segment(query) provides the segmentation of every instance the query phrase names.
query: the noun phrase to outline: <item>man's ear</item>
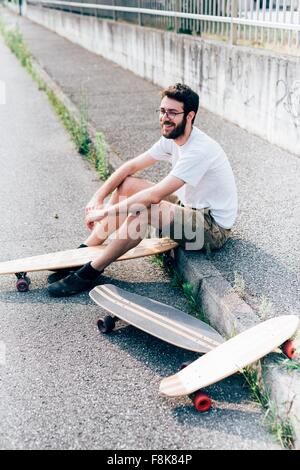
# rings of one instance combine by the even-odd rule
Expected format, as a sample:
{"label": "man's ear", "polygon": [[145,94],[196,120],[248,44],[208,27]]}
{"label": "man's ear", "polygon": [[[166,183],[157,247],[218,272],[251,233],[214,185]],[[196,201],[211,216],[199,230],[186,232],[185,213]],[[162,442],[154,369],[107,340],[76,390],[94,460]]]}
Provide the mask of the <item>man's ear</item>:
{"label": "man's ear", "polygon": [[195,116],[195,112],[194,111],[190,111],[187,116],[187,119],[190,121],[192,121]]}

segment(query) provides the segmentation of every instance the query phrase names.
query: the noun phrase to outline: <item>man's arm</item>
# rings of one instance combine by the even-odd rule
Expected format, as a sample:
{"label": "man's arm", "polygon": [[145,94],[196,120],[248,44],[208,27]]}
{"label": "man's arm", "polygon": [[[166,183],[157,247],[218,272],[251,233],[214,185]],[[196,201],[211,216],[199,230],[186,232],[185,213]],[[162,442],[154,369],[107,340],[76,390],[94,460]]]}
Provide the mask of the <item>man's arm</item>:
{"label": "man's arm", "polygon": [[[136,211],[145,209],[145,207],[149,208],[153,204],[157,204],[167,196],[173,193],[185,184],[184,181],[172,175],[169,175],[161,181],[155,185],[140,192],[130,197],[126,200],[112,207],[120,211],[121,212],[127,208],[132,211]],[[141,208],[140,210],[139,205]]]}
{"label": "man's arm", "polygon": [[87,212],[96,208],[103,205],[103,202],[106,197],[124,181],[126,177],[131,175],[158,162],[146,152],[126,162],[112,174],[104,184],[96,192],[92,198],[89,202],[86,207]]}
{"label": "man's arm", "polygon": [[143,209],[148,208],[153,204],[157,204],[167,196],[173,193],[186,183],[182,180],[172,175],[169,175],[160,182],[150,188],[148,188],[137,193],[123,201],[108,208],[94,211],[89,214],[86,219],[86,224],[102,220],[104,217],[121,213],[126,213],[130,211],[135,212],[145,210]]}

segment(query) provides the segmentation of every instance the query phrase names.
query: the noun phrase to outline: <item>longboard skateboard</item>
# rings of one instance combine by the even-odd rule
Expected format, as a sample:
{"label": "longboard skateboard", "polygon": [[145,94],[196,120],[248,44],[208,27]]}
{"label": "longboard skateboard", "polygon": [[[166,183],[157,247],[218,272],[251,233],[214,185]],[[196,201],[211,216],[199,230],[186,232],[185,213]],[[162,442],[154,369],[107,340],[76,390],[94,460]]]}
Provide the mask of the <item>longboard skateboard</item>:
{"label": "longboard skateboard", "polygon": [[[295,334],[299,324],[299,318],[294,315],[287,315],[268,320],[249,329],[220,345],[195,361],[179,372],[162,380],[160,386],[160,392],[164,395],[171,397],[194,394],[192,397],[195,407],[200,411],[207,411],[211,405],[211,399],[199,390],[217,382],[237,372],[241,371],[247,366],[255,362],[266,355],[285,342]],[[284,343],[289,346],[287,350],[294,353],[292,342]]]}
{"label": "longboard skateboard", "polygon": [[[81,266],[87,262],[95,260],[105,248],[106,244],[99,246],[68,250],[51,253],[9,261],[0,262],[0,275],[15,274],[18,280],[16,286],[18,291],[25,292],[29,289],[30,280],[26,273],[31,272],[48,270],[53,271],[61,269],[74,268]],[[168,252],[179,245],[169,238],[145,238],[135,247],[117,259],[119,261],[133,259]]]}
{"label": "longboard skateboard", "polygon": [[175,308],[140,295],[126,291],[111,284],[103,284],[92,289],[89,295],[95,303],[110,312],[114,316],[108,316],[98,321],[98,327],[101,332],[105,333],[109,333],[115,326],[116,317],[128,323],[145,332],[176,346],[196,352],[203,353],[210,351],[224,342],[223,337],[210,326],[194,317]]}

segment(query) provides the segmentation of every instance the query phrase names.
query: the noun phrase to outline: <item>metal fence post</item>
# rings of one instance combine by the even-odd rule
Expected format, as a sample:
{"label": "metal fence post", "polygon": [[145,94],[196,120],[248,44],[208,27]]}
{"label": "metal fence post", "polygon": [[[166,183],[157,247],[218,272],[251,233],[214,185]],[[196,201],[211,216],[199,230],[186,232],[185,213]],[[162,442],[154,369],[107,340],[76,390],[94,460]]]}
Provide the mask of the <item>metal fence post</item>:
{"label": "metal fence post", "polygon": [[[237,42],[237,24],[231,22],[230,37],[230,43],[232,44],[236,44]],[[231,18],[237,18],[238,14],[238,0],[232,0],[231,11]]]}
{"label": "metal fence post", "polygon": [[[175,32],[178,33],[180,28],[180,18],[176,17],[175,18]],[[179,12],[180,10],[180,6],[181,0],[175,0],[175,11]]]}
{"label": "metal fence post", "polygon": [[[117,21],[117,14],[116,10],[113,10],[113,20],[116,21]],[[112,5],[115,6],[115,0],[112,0]]]}
{"label": "metal fence post", "polygon": [[[141,16],[142,16],[140,12],[138,14],[138,22],[139,26],[142,26],[142,21]],[[140,10],[141,6],[141,0],[138,0],[138,7]]]}

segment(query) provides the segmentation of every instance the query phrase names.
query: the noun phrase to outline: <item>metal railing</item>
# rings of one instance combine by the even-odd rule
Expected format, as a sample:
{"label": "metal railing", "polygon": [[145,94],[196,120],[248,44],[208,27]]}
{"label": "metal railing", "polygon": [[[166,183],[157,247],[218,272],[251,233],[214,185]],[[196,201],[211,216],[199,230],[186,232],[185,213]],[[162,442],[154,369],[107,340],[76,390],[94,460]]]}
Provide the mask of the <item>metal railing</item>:
{"label": "metal railing", "polygon": [[154,27],[176,32],[229,41],[233,44],[243,44],[283,50],[291,53],[293,49],[299,53],[300,45],[300,0],[164,0],[99,0],[93,3],[83,0],[62,1],[56,0],[27,0],[27,4],[40,4],[44,7],[60,9],[86,15],[91,15],[116,21],[123,21],[135,23],[144,26]]}

